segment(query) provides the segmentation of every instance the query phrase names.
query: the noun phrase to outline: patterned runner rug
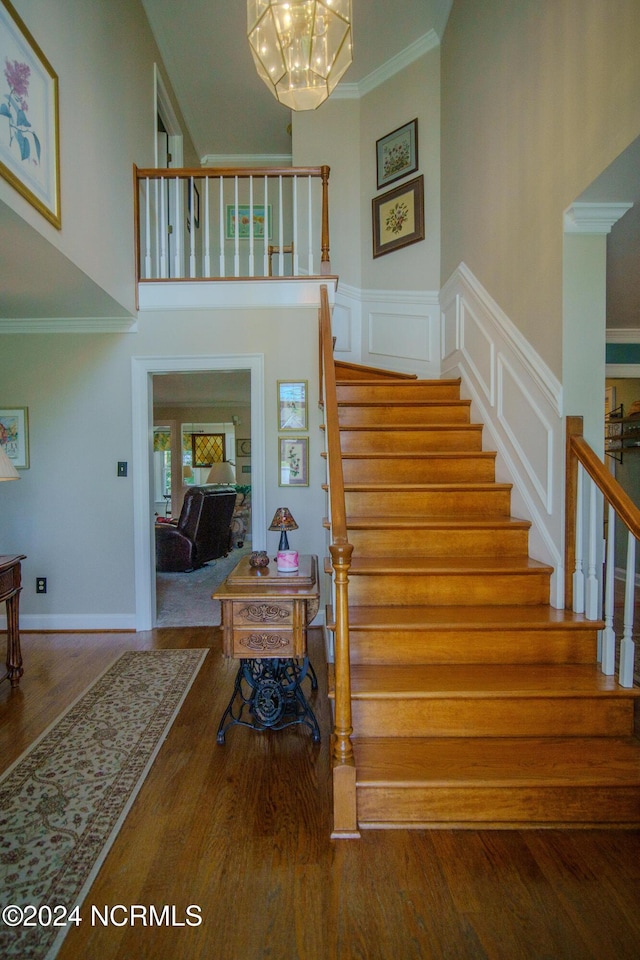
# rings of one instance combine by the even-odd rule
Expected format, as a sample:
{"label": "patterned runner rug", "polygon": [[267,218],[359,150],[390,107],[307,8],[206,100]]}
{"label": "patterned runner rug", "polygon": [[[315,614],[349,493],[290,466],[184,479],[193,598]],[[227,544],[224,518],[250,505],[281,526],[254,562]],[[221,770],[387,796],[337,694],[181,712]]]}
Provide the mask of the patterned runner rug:
{"label": "patterned runner rug", "polygon": [[192,649],[125,652],[9,769],[0,780],[0,957],[24,960],[52,960],[62,943],[73,908],[81,904],[125,818],[207,654],[207,650]]}

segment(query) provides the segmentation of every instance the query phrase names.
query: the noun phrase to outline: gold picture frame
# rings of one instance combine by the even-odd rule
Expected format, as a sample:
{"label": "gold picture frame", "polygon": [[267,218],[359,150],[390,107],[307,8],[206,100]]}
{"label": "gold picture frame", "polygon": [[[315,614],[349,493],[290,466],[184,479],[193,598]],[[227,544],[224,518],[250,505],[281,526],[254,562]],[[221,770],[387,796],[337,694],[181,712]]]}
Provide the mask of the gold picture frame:
{"label": "gold picture frame", "polygon": [[422,175],[373,199],[372,204],[373,232],[373,257],[376,258],[424,239],[425,235],[424,210],[424,179]]}

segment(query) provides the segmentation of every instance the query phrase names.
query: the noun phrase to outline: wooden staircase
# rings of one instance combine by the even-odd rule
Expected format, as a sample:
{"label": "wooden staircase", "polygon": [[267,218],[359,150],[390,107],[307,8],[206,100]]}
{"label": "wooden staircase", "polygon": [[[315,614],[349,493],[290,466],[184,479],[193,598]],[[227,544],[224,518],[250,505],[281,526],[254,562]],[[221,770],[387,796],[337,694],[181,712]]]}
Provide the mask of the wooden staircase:
{"label": "wooden staircase", "polygon": [[[353,732],[358,828],[395,827],[505,828],[567,826],[640,826],[640,742],[634,737],[634,705],[640,690],[620,687],[613,677],[604,677],[596,663],[597,630],[603,625],[549,605],[551,567],[528,557],[528,523],[510,516],[510,485],[495,482],[495,455],[482,450],[482,425],[471,423],[469,402],[460,399],[459,381],[422,381],[338,362],[336,374],[348,536],[355,549],[348,576]],[[334,630],[333,611],[327,609],[327,624]]]}

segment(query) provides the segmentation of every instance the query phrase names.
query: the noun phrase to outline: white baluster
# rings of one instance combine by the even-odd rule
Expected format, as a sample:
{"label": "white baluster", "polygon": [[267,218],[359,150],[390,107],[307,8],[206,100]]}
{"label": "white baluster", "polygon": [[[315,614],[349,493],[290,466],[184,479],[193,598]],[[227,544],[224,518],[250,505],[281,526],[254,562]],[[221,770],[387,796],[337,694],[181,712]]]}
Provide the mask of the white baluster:
{"label": "white baluster", "polygon": [[196,223],[196,212],[194,182],[193,177],[190,177],[188,188],[190,201],[190,246],[189,269],[190,278],[196,278],[196,273],[195,239]]}
{"label": "white baluster", "polygon": [[264,203],[265,221],[263,231],[263,276],[266,277],[269,275],[269,265],[268,248],[270,236],[270,232],[271,224],[269,216],[268,193],[268,175],[264,176]]}
{"label": "white baluster", "polygon": [[308,178],[308,275],[313,276],[315,272],[313,262],[313,225],[312,196],[312,190],[313,180],[310,175]]}
{"label": "white baluster", "polygon": [[178,178],[174,178],[175,202],[175,224],[173,233],[174,239],[174,278],[182,278],[182,223],[183,221],[180,186],[181,182]]}
{"label": "white baluster", "polygon": [[160,216],[160,201],[159,194],[160,184],[158,179],[154,179],[154,243],[153,247],[155,256],[155,267],[154,278],[158,278],[162,276],[161,272],[160,257],[160,237],[162,222]]}
{"label": "white baluster", "polygon": [[211,278],[210,235],[210,210],[209,187],[210,179],[207,175],[205,179],[204,190],[204,250],[203,273],[205,278]]}
{"label": "white baluster", "polygon": [[254,220],[253,209],[254,205],[253,196],[253,176],[249,176],[249,181],[249,276],[252,277],[255,275],[254,262]]}
{"label": "white baluster", "polygon": [[583,566],[583,472],[580,464],[578,467],[576,517],[575,556],[575,571],[573,575],[573,610],[578,613],[584,613],[585,605],[585,592]]}
{"label": "white baluster", "polygon": [[604,612],[605,616],[605,628],[602,633],[602,672],[607,675],[613,675],[615,671],[615,652],[616,640],[613,623],[615,596],[614,598],[615,584],[615,511],[610,504],[608,510],[606,559],[605,590]]}
{"label": "white baluster", "polygon": [[145,203],[145,276],[147,279],[151,278],[152,268],[151,245],[151,228],[150,205],[151,188],[150,184],[150,180],[147,176],[146,180]]}
{"label": "white baluster", "polygon": [[588,573],[586,585],[586,597],[585,614],[588,620],[600,620],[599,599],[599,585],[596,573],[596,568],[597,545],[600,539],[597,535],[597,488],[594,482],[590,480],[589,517],[589,542]]}
{"label": "white baluster", "polygon": [[628,541],[624,609],[624,631],[620,649],[619,682],[623,687],[633,687],[633,681],[635,646],[633,639],[635,584],[635,550],[636,542],[634,536],[628,531]]}
{"label": "white baluster", "polygon": [[240,231],[239,212],[238,175],[235,176],[234,191],[234,206],[235,228],[234,268],[234,276],[237,277],[240,275],[240,252],[239,239]]}
{"label": "white baluster", "polygon": [[222,176],[219,177],[219,218],[220,266],[220,277],[223,278],[226,276],[225,249],[225,220],[224,197],[224,181]]}
{"label": "white baluster", "polygon": [[167,260],[167,237],[168,223],[166,205],[167,196],[165,186],[165,179],[163,176],[160,180],[161,219],[160,233],[161,241],[160,264],[160,278],[166,278],[168,274],[167,271],[168,267]]}
{"label": "white baluster", "polygon": [[293,246],[292,265],[292,276],[299,276],[298,261],[298,210],[297,201],[298,181],[297,176],[293,176],[293,238],[292,242]]}
{"label": "white baluster", "polygon": [[281,174],[278,179],[279,190],[278,201],[278,217],[279,221],[278,240],[278,276],[282,277],[284,273],[284,256],[283,247],[284,243],[283,226],[283,179]]}

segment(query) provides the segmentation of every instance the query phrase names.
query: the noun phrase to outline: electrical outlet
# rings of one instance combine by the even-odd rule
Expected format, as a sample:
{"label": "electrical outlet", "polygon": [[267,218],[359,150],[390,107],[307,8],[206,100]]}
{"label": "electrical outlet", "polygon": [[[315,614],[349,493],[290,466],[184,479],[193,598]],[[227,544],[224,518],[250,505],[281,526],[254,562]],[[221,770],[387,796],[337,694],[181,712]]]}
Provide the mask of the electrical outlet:
{"label": "electrical outlet", "polygon": [[36,577],[36,593],[43,594],[47,593],[47,577]]}

